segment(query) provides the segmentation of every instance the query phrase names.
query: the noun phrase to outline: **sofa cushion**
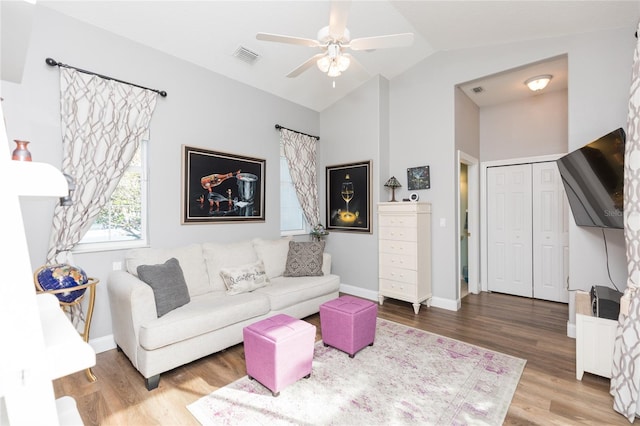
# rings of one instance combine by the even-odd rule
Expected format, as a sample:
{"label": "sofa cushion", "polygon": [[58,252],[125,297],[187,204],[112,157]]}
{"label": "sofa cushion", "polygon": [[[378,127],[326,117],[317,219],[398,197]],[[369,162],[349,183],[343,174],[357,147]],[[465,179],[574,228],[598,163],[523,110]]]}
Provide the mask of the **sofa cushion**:
{"label": "sofa cushion", "polygon": [[202,248],[211,288],[215,291],[225,291],[226,287],[220,273],[221,268],[226,268],[235,267],[255,262],[258,260],[251,241],[240,241],[242,242],[224,244],[220,243],[203,243]]}
{"label": "sofa cushion", "polygon": [[173,310],[190,302],[189,294],[182,270],[177,259],[171,258],[162,264],[150,265],[141,265],[137,267],[138,277],[153,289],[156,307],[157,316],[160,317]]}
{"label": "sofa cushion", "polygon": [[286,266],[287,256],[289,249],[289,242],[291,241],[291,237],[285,237],[277,239],[269,240],[258,238],[253,239],[252,243],[257,256],[263,261],[266,273],[269,279],[283,275]]}
{"label": "sofa cushion", "polygon": [[331,274],[327,275],[310,277],[278,277],[271,280],[269,285],[258,289],[253,292],[269,296],[272,311],[278,311],[313,298],[323,296],[338,291],[340,286],[340,278],[336,275]]}
{"label": "sofa cushion", "polygon": [[253,263],[231,268],[221,268],[220,274],[227,289],[227,295],[233,295],[252,291],[258,288],[263,287],[269,283],[263,263],[260,259],[259,261]]}
{"label": "sofa cushion", "polygon": [[139,339],[140,345],[146,350],[153,350],[202,335],[249,319],[267,314],[270,309],[268,296],[256,292],[246,293],[231,296],[227,296],[224,291],[216,291],[192,298],[190,303],[174,310],[163,316],[141,325]]}
{"label": "sofa cushion", "polygon": [[181,266],[188,289],[191,297],[207,293],[212,290],[207,272],[207,268],[203,256],[202,248],[200,244],[194,244],[186,246],[170,249],[156,249],[148,248],[134,249],[127,252],[125,256],[125,261],[126,271],[138,277],[137,268],[140,265],[161,264],[171,258],[176,258]]}
{"label": "sofa cushion", "polygon": [[286,268],[283,275],[286,277],[323,276],[322,266],[323,262],[323,254],[325,245],[325,241],[313,242],[297,242],[291,241],[289,244],[289,249],[286,264]]}

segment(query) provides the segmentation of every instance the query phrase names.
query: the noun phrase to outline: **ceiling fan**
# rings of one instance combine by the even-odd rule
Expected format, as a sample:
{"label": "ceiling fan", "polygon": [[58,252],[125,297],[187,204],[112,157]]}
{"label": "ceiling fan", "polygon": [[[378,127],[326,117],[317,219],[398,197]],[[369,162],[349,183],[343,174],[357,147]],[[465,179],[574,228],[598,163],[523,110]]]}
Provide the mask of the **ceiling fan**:
{"label": "ceiling fan", "polygon": [[291,78],[296,77],[316,64],[321,71],[331,77],[337,77],[349,67],[364,69],[356,59],[346,51],[350,49],[354,51],[399,47],[411,45],[414,37],[413,33],[404,33],[351,39],[350,33],[346,26],[351,1],[332,1],[330,13],[329,25],[320,29],[316,39],[303,38],[284,35],[265,33],[258,33],[255,37],[259,40],[320,48],[321,52],[313,56],[290,72],[287,77]]}

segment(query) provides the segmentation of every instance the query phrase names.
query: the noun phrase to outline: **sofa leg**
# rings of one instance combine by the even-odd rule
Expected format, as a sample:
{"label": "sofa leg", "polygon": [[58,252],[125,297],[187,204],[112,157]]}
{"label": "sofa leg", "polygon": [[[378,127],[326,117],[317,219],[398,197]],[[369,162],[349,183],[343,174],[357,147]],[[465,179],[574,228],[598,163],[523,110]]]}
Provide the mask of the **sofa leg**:
{"label": "sofa leg", "polygon": [[145,385],[148,391],[154,390],[158,387],[160,378],[159,374],[149,378],[145,378]]}
{"label": "sofa leg", "polygon": [[116,347],[117,352],[122,352],[122,350],[120,346],[118,344]]}

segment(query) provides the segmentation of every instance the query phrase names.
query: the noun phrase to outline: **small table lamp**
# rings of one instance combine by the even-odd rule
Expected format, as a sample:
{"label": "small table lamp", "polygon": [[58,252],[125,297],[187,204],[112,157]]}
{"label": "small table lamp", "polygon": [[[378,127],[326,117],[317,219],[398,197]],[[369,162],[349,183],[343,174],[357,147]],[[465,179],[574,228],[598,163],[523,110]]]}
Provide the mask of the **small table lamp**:
{"label": "small table lamp", "polygon": [[401,187],[401,185],[399,181],[394,177],[396,176],[392,176],[384,185],[384,186],[392,189],[392,197],[391,202],[396,202],[395,195],[395,189]]}

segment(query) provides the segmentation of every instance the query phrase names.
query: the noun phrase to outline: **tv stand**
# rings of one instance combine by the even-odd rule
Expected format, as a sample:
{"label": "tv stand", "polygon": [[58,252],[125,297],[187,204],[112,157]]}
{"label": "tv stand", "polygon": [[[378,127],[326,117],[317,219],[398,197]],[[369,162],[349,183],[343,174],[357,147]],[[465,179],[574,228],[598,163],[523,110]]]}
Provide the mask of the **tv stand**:
{"label": "tv stand", "polygon": [[576,376],[577,380],[582,380],[584,372],[595,374],[607,378],[611,378],[613,353],[614,344],[618,323],[618,321],[604,318],[593,317],[589,292],[578,291],[576,294]]}

